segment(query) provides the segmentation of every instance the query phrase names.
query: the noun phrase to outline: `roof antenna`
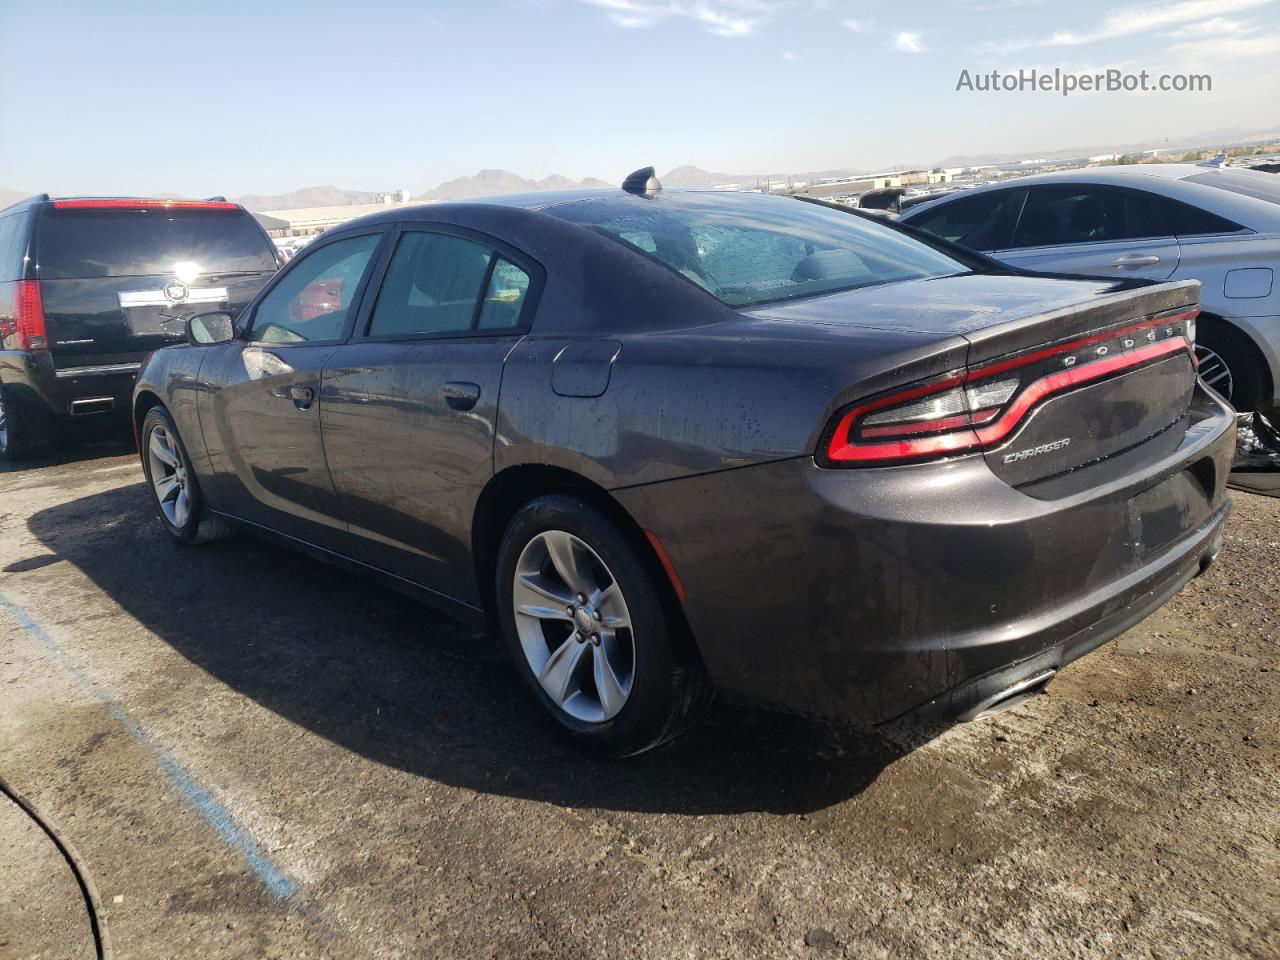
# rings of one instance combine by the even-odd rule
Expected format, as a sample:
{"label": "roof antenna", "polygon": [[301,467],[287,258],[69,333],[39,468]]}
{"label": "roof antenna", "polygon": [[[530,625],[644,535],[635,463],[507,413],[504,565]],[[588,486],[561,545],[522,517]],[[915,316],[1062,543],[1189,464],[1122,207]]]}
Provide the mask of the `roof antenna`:
{"label": "roof antenna", "polygon": [[626,177],[622,184],[622,190],[640,196],[647,196],[651,197],[662,190],[662,186],[655,174],[654,166],[647,166],[633,172]]}

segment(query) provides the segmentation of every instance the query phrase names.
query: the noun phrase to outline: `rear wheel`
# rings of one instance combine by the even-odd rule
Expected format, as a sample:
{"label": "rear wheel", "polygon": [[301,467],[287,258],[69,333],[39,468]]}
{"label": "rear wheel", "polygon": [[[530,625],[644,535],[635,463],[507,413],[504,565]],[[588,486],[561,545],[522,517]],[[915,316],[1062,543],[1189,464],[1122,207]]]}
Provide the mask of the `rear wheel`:
{"label": "rear wheel", "polygon": [[549,714],[574,738],[588,748],[610,756],[630,756],[653,748],[681,732],[709,700],[710,690],[704,667],[680,639],[650,572],[637,548],[598,510],[578,498],[556,495],[538,498],[521,509],[508,526],[499,554],[497,592],[500,623],[517,667]]}
{"label": "rear wheel", "polygon": [[56,445],[56,428],[52,417],[17,395],[9,388],[0,387],[0,459],[18,461],[51,453]]}
{"label": "rear wheel", "polygon": [[190,459],[170,415],[163,407],[154,407],[146,414],[141,431],[141,457],[153,504],[163,525],[177,541],[188,544],[200,543],[226,536],[230,531],[225,521],[209,512],[206,508],[196,476],[190,468]]}

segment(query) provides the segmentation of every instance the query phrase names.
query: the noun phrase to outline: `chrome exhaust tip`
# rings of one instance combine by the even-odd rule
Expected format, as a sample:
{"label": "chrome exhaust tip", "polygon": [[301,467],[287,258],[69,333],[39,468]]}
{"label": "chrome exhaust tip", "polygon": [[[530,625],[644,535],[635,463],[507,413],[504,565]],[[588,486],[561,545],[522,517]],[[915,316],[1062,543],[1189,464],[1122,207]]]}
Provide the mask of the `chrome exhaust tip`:
{"label": "chrome exhaust tip", "polygon": [[1048,683],[1057,672],[1056,668],[1042,671],[1013,684],[980,701],[958,716],[958,722],[969,722],[986,718],[1016,707],[1039,693]]}

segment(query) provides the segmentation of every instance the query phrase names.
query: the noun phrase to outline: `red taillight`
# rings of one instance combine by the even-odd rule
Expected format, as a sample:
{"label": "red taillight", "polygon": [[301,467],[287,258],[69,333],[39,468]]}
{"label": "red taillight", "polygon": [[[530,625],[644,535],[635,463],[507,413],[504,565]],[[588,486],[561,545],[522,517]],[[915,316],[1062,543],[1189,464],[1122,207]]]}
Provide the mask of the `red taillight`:
{"label": "red taillight", "polygon": [[32,351],[47,350],[49,345],[39,280],[19,280],[15,285],[13,329],[16,334],[16,349]]}
{"label": "red taillight", "polygon": [[146,200],[122,199],[70,199],[53,201],[54,210],[126,209],[131,210],[163,210],[186,209],[209,210],[239,210],[238,204],[225,201]]}
{"label": "red taillight", "polygon": [[820,459],[833,466],[879,465],[923,460],[998,446],[1017,428],[1034,406],[1053,394],[1182,352],[1192,353],[1192,326],[1197,310],[1152,319],[1066,342],[956,373],[857,405],[836,416]]}

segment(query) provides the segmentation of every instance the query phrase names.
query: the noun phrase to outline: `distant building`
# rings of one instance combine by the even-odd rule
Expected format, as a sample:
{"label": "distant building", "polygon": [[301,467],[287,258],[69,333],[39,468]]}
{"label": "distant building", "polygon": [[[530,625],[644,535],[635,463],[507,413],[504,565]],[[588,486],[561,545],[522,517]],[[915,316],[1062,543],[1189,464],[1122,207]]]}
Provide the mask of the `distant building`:
{"label": "distant building", "polygon": [[401,191],[377,194],[380,201],[373,203],[267,211],[256,215],[272,239],[281,238],[313,236],[333,227],[365,215],[393,208],[416,206],[429,201],[409,201],[408,191]]}

